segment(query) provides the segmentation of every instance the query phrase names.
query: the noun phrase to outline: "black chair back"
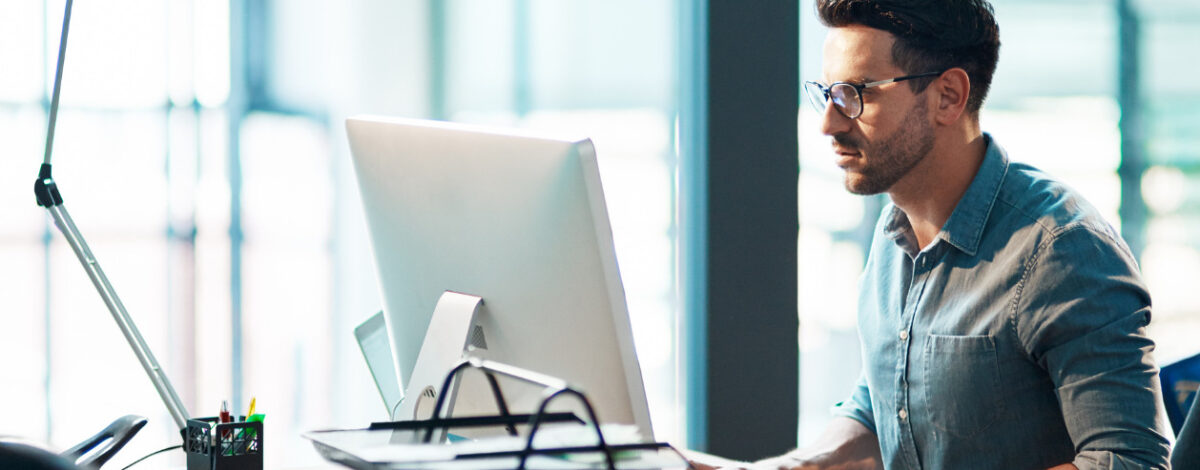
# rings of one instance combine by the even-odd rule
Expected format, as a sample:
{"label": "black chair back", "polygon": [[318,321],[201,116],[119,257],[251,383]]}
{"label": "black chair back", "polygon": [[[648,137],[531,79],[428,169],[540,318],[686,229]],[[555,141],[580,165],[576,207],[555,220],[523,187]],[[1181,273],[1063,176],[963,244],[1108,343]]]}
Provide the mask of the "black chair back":
{"label": "black chair back", "polygon": [[7,469],[50,470],[80,470],[70,460],[45,450],[25,444],[10,442],[0,442],[0,468]]}
{"label": "black chair back", "polygon": [[1176,440],[1171,456],[1172,469],[1200,469],[1200,406],[1193,402]]}

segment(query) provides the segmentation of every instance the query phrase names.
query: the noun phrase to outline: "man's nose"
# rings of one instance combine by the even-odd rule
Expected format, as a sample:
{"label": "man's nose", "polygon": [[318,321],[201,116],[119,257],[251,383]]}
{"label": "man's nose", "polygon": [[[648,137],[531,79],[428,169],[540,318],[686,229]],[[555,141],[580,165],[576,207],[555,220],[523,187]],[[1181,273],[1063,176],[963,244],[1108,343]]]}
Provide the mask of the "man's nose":
{"label": "man's nose", "polygon": [[820,131],[825,135],[830,136],[847,132],[850,130],[850,124],[851,120],[838,111],[832,102],[827,101],[821,121]]}

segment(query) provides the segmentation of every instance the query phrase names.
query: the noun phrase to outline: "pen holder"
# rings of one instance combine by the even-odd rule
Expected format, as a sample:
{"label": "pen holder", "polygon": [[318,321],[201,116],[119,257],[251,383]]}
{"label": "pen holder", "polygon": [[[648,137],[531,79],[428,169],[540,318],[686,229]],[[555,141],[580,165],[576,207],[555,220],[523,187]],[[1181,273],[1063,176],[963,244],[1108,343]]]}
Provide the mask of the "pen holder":
{"label": "pen holder", "polygon": [[184,434],[184,447],[187,457],[187,470],[263,470],[263,430],[261,421],[244,421],[245,417],[235,417],[236,422],[220,423],[217,417],[189,419]]}

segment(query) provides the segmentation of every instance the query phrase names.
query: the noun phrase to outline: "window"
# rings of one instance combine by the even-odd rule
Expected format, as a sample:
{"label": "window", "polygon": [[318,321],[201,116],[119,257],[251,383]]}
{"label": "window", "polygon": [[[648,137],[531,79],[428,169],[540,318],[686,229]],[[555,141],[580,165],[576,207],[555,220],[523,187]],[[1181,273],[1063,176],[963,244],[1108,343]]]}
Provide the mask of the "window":
{"label": "window", "polygon": [[[553,2],[536,0],[336,3],[307,0],[274,9],[269,3],[123,0],[74,3],[54,159],[54,173],[69,211],[190,412],[196,416],[214,416],[224,399],[239,413],[256,397],[275,450],[265,455],[268,468],[319,461],[301,432],[317,428],[360,425],[385,417],[351,329],[382,307],[343,127],[346,115],[368,113],[447,119],[590,135],[596,143],[638,348],[660,439],[677,437],[674,226],[675,3],[624,1]],[[0,144],[8,158],[0,159],[0,257],[0,321],[9,333],[0,352],[21,359],[5,366],[0,400],[15,405],[0,430],[66,449],[125,413],[147,416],[150,423],[109,465],[121,466],[179,440],[173,422],[67,244],[29,192],[42,152],[64,0],[11,2],[0,7],[0,62],[11,72],[0,77]],[[160,457],[159,465],[182,465],[182,453]]]}
{"label": "window", "polygon": [[[201,154],[219,161],[227,154],[202,147],[219,141],[224,130],[206,117],[223,114],[224,95],[204,106],[192,100],[211,80],[192,71],[203,70],[214,60],[228,62],[228,49],[196,37],[228,36],[228,13],[203,2],[79,2],[75,3],[53,161],[65,204],[162,366],[170,373],[183,399],[195,410],[195,383],[228,384],[225,371],[203,372],[210,356],[197,352],[197,323],[207,323],[195,310],[196,285],[228,284],[228,271],[213,271],[211,277],[197,277],[197,257],[210,255],[195,243],[227,229],[219,223],[228,207],[210,212],[217,217],[205,219],[200,211],[209,209],[213,197],[203,197]],[[0,118],[6,157],[0,165],[4,180],[0,205],[6,215],[0,237],[4,260],[1,317],[7,333],[0,352],[20,360],[8,361],[3,398],[13,410],[0,431],[65,448],[95,433],[117,417],[131,413],[149,417],[149,424],[114,463],[127,462],[178,440],[178,431],[66,241],[31,197],[30,183],[41,160],[49,100],[65,1],[26,2],[0,6],[1,58],[8,72],[0,81]],[[207,351],[229,349],[218,341],[200,345]],[[215,25],[200,20],[217,16]]]}

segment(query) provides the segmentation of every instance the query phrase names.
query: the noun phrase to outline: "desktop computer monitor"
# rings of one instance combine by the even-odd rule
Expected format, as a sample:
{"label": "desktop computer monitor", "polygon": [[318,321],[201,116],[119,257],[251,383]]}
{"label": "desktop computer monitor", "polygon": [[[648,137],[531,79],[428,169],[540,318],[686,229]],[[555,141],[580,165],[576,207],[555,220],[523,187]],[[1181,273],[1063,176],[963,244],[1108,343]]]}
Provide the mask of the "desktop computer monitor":
{"label": "desktop computer monitor", "polygon": [[[633,423],[644,438],[654,439],[594,150],[591,140],[544,137],[521,132],[440,122],[378,117],[348,118],[346,125],[382,292],[386,324],[401,387],[407,387],[438,301],[445,291],[481,296],[484,305],[474,324],[484,336],[471,355],[553,376],[581,388],[592,402],[602,423]],[[496,407],[486,386],[473,385],[464,374],[453,414],[463,416],[495,413]],[[519,412],[533,412],[539,394],[505,391]]]}

